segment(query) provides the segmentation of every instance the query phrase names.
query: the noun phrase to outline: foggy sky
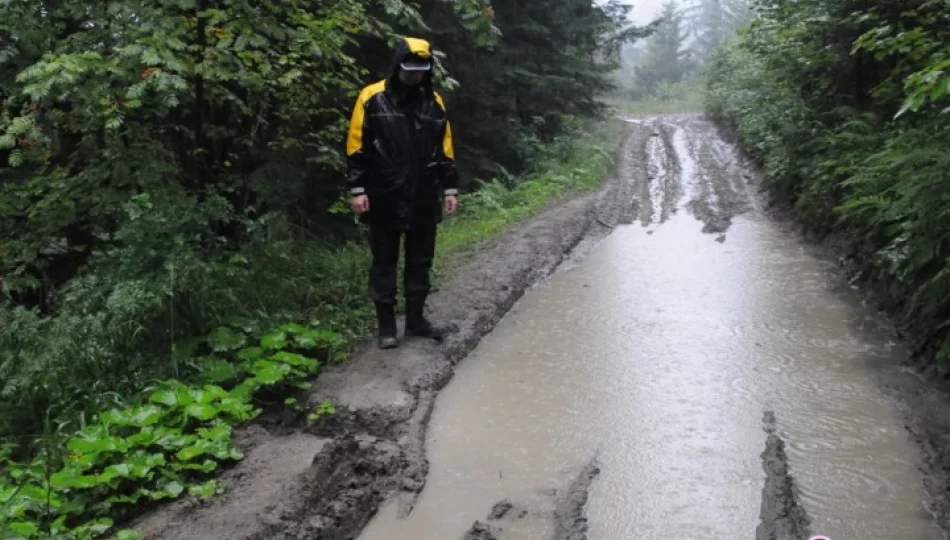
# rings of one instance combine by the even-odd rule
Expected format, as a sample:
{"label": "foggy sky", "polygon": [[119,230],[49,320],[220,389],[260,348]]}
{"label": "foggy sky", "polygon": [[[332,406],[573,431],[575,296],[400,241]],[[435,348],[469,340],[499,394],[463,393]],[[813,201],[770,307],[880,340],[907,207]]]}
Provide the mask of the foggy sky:
{"label": "foggy sky", "polygon": [[634,8],[631,13],[631,18],[634,23],[638,25],[648,24],[659,12],[661,7],[665,0],[627,0],[626,4],[632,4]]}

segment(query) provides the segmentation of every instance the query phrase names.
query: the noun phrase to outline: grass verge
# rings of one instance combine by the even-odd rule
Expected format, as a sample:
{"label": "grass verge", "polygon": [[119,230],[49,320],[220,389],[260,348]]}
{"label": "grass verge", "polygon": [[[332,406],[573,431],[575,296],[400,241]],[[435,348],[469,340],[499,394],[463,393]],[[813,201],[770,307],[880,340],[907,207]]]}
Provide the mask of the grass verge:
{"label": "grass verge", "polygon": [[[364,290],[369,254],[365,245],[355,243],[332,248],[305,241],[278,227],[265,241],[251,246],[219,276],[234,276],[235,282],[271,284],[251,299],[267,317],[228,317],[209,334],[178,343],[173,350],[174,377],[158,378],[88,415],[82,412],[74,423],[47,418],[26,457],[11,443],[0,447],[0,536],[1,540],[52,538],[88,539],[109,536],[123,540],[140,538],[134,531],[121,529],[121,524],[154,504],[187,495],[207,498],[220,491],[213,476],[225,464],[243,458],[232,439],[232,427],[258,417],[264,404],[282,404],[311,419],[335,412],[328,402],[313,410],[303,410],[291,395],[307,387],[325,363],[345,360],[353,342],[364,338],[371,325],[371,314]],[[544,150],[532,172],[519,180],[489,181],[476,192],[460,196],[461,212],[443,225],[439,239],[434,280],[441,281],[440,270],[480,241],[492,239],[570,192],[594,189],[606,175],[623,139],[623,127],[613,122],[596,125],[585,133],[560,140]],[[273,299],[296,299],[281,313]]]}
{"label": "grass verge", "polygon": [[689,94],[684,96],[671,99],[652,97],[636,100],[611,99],[606,101],[618,115],[634,117],[677,114],[696,113],[702,112],[703,108],[702,100],[700,95]]}
{"label": "grass verge", "polygon": [[513,185],[499,181],[485,183],[478,191],[461,196],[459,213],[445,223],[440,231],[435,264],[436,279],[438,283],[439,270],[445,267],[448,261],[483,241],[494,239],[505,232],[511,225],[521,222],[543,210],[553,202],[569,193],[588,191],[597,188],[607,174],[625,137],[625,126],[616,122],[607,122],[596,126],[584,136],[560,142],[547,150],[548,160],[537,165],[534,171]]}

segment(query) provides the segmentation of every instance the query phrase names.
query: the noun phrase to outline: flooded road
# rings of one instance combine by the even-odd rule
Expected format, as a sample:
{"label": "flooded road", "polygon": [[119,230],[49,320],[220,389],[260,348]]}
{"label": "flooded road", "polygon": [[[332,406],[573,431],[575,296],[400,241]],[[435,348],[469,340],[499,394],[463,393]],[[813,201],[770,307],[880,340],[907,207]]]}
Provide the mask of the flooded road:
{"label": "flooded road", "polygon": [[[395,503],[382,509],[360,539],[450,540],[468,538],[622,540],[756,538],[766,485],[764,414],[774,413],[776,434],[785,442],[786,466],[800,489],[799,502],[811,521],[810,532],[836,539],[938,539],[944,537],[923,505],[925,496],[915,465],[915,452],[893,406],[880,388],[883,379],[904,377],[896,368],[907,353],[889,340],[874,315],[834,274],[834,267],[767,219],[752,196],[751,174],[708,122],[696,117],[641,120],[633,128],[650,132],[625,149],[619,173],[630,176],[636,222],[619,227],[575,261],[526,294],[498,326],[456,370],[454,378],[438,396],[427,433],[428,479],[412,514],[401,520]],[[639,168],[648,170],[641,182],[630,172]]]}

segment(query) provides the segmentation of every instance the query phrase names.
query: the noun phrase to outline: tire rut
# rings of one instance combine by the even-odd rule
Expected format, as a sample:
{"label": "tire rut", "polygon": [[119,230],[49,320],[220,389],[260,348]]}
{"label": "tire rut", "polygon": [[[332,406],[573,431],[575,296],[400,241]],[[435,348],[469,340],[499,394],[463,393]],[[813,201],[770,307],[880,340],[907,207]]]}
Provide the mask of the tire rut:
{"label": "tire rut", "polygon": [[659,121],[651,126],[652,132],[647,144],[647,177],[640,191],[643,211],[639,214],[642,226],[648,226],[652,224],[660,225],[666,222],[675,211],[678,199],[682,191],[681,173],[682,169],[672,142],[675,127]]}
{"label": "tire rut", "polygon": [[[671,116],[654,121],[653,129],[658,141],[655,145],[662,145],[663,151],[651,149],[648,167],[651,172],[649,191],[640,196],[646,200],[649,194],[662,193],[662,197],[649,196],[650,203],[643,203],[653,212],[658,198],[662,200],[663,209],[660,219],[649,219],[642,214],[641,220],[644,225],[654,222],[661,224],[683,207],[704,224],[703,233],[726,233],[734,217],[756,208],[748,184],[755,180],[745,172],[745,164],[719,136],[715,125],[699,116]],[[662,189],[652,187],[656,178],[661,178]],[[661,171],[657,175],[651,171]]]}

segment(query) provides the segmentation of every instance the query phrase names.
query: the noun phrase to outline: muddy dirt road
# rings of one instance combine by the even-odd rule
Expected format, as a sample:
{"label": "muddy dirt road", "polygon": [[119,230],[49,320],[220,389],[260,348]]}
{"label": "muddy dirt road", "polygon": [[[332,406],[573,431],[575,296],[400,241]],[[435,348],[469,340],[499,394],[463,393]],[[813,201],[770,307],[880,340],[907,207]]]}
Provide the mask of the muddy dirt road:
{"label": "muddy dirt road", "polygon": [[431,300],[433,315],[455,325],[443,346],[413,339],[393,354],[370,349],[322,375],[311,392],[310,401],[332,400],[340,412],[311,426],[288,417],[242,431],[248,458],[224,476],[230,492],[206,505],[183,502],[150,515],[138,525],[150,538],[494,540],[805,539],[817,533],[835,539],[940,539],[943,516],[932,494],[943,485],[931,480],[928,493],[918,466],[924,458],[905,426],[908,416],[884,385],[912,393],[921,383],[898,368],[908,353],[890,338],[883,321],[837,273],[835,263],[771,221],[755,195],[755,175],[704,118],[687,116],[630,120],[631,134],[614,175],[601,192],[568,200],[482,252]]}

